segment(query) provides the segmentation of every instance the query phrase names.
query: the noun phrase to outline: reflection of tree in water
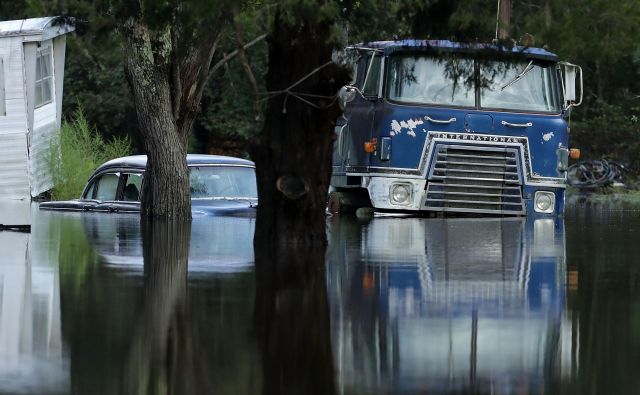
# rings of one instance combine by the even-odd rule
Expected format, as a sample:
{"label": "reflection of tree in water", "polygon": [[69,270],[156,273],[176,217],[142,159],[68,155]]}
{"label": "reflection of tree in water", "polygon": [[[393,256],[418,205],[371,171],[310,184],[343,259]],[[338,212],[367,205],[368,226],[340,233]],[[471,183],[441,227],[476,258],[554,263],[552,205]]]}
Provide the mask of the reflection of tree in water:
{"label": "reflection of tree in water", "polygon": [[317,394],[328,395],[336,393],[336,389],[330,335],[329,310],[327,296],[325,270],[325,247],[309,248],[269,244],[255,245],[256,264],[255,333],[262,351],[263,381],[263,394]]}
{"label": "reflection of tree in water", "polygon": [[[570,274],[568,280],[570,292],[568,303],[570,307],[574,324],[573,342],[579,353],[572,356],[577,361],[572,384],[567,393],[615,394],[636,393],[640,384],[640,376],[633,373],[640,358],[640,268],[637,263],[640,247],[636,236],[630,230],[638,220],[628,216],[620,216],[614,209],[610,213],[602,210],[588,226],[575,227],[574,231],[568,234],[569,255],[572,259],[567,266]],[[599,246],[590,249],[584,246]]]}
{"label": "reflection of tree in water", "polygon": [[143,221],[142,227],[143,235],[144,274],[143,303],[132,335],[131,344],[125,368],[123,393],[132,394],[140,393],[197,394],[208,393],[211,386],[207,379],[206,370],[202,359],[198,352],[197,337],[194,332],[195,326],[190,318],[186,304],[187,288],[187,271],[191,226],[190,222]]}

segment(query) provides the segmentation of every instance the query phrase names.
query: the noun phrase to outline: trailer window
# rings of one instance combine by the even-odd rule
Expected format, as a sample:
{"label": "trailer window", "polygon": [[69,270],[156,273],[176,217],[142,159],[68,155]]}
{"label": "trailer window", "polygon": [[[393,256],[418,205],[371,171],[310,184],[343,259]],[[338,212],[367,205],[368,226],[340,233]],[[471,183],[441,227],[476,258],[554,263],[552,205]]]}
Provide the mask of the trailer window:
{"label": "trailer window", "polygon": [[52,81],[53,79],[51,55],[51,51],[50,46],[39,51],[38,52],[36,60],[36,73],[34,106],[37,108],[49,103],[52,102]]}
{"label": "trailer window", "polygon": [[397,56],[391,58],[389,85],[389,98],[396,101],[442,105],[447,105],[471,107],[475,105],[474,78],[474,69],[473,60],[454,56],[441,58],[428,56],[414,56]]}
{"label": "trailer window", "polygon": [[5,99],[6,101],[5,92],[5,88],[4,67],[4,63],[2,58],[0,58],[0,116],[5,116],[6,114],[6,106]]}
{"label": "trailer window", "polygon": [[550,65],[538,64],[532,61],[505,62],[493,61],[488,61],[480,63],[480,104],[481,108],[551,112],[560,112],[560,101],[558,93],[558,85],[556,69]]}

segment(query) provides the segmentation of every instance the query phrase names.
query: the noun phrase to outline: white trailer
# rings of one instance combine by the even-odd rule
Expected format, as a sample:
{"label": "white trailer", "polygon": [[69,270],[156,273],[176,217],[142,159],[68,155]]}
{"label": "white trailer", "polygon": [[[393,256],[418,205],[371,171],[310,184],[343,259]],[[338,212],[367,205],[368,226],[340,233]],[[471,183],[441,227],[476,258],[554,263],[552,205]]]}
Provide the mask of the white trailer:
{"label": "white trailer", "polygon": [[51,139],[60,130],[62,104],[66,38],[66,34],[74,30],[73,21],[67,18],[53,17],[38,18],[0,22],[0,201],[19,200],[28,201],[53,187],[47,163]]}

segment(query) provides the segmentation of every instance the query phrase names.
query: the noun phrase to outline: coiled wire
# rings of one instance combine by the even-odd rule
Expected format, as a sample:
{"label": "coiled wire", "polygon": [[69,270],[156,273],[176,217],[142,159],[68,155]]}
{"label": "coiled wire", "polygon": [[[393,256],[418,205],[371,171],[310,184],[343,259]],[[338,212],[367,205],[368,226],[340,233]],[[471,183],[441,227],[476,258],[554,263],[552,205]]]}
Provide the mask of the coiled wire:
{"label": "coiled wire", "polygon": [[615,182],[623,183],[623,174],[629,170],[623,165],[617,162],[602,159],[600,160],[587,160],[578,162],[570,166],[567,173],[567,180],[569,185],[583,187],[596,187],[612,185]]}

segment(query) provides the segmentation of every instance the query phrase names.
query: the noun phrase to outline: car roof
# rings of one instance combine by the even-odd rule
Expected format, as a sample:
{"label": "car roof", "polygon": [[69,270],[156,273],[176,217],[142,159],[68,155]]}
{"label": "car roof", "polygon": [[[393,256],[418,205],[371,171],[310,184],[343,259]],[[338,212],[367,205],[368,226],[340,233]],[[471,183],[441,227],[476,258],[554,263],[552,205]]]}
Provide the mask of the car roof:
{"label": "car roof", "polygon": [[[187,154],[187,163],[189,166],[206,165],[225,165],[248,166],[254,166],[254,162],[245,159],[233,157],[216,155],[192,154]],[[147,159],[147,155],[134,155],[113,159],[99,166],[94,173],[97,173],[110,168],[127,168],[144,170],[146,167]]]}
{"label": "car roof", "polygon": [[360,49],[377,50],[382,51],[386,55],[396,52],[406,51],[438,51],[468,53],[499,53],[504,55],[521,56],[530,59],[537,59],[553,61],[558,61],[557,55],[542,48],[519,46],[507,46],[490,44],[472,43],[464,43],[445,40],[424,40],[404,39],[406,40],[386,41],[377,41],[357,44],[348,48],[353,49]]}

